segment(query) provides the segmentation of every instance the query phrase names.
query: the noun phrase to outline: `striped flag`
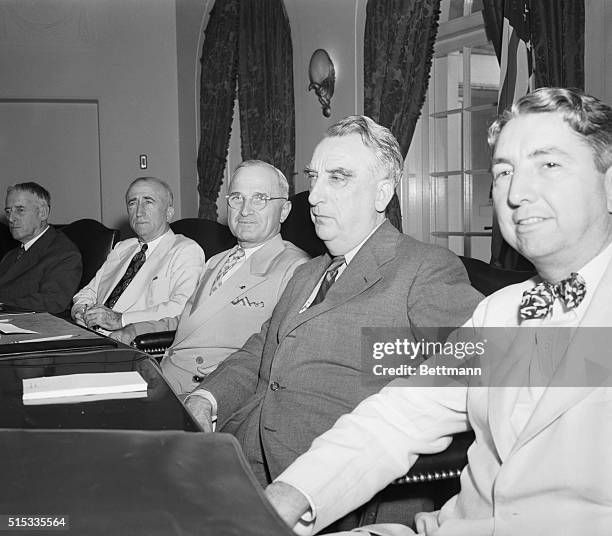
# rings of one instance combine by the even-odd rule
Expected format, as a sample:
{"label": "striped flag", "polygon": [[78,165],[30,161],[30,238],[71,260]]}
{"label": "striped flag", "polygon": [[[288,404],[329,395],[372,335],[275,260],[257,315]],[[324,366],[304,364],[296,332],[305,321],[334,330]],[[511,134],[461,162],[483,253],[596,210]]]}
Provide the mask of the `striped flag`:
{"label": "striped flag", "polygon": [[[500,68],[500,86],[498,98],[498,114],[511,107],[513,103],[533,89],[533,59],[530,32],[529,15],[529,0],[504,0],[503,7],[503,21]],[[491,251],[491,264],[500,268],[516,270],[532,268],[531,264],[507,244],[503,238],[495,214],[493,216]]]}
{"label": "striped flag", "polygon": [[517,100],[533,89],[533,72],[532,49],[530,36],[529,13],[529,0],[504,0],[504,11],[502,37],[500,77],[500,87],[498,101],[498,113],[508,108]]}

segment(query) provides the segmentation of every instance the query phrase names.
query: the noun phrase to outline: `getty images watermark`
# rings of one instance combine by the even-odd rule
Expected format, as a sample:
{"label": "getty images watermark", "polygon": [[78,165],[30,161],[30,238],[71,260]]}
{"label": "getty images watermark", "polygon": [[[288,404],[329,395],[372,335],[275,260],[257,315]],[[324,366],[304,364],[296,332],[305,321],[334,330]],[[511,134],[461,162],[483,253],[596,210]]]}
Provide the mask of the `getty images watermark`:
{"label": "getty images watermark", "polygon": [[[397,378],[411,378],[410,386],[453,386],[462,385],[496,387],[612,387],[612,328],[578,327],[513,327],[504,328],[424,328],[420,327],[390,328],[362,328],[361,347],[361,366],[363,381],[377,385],[385,384]],[[390,385],[404,385],[401,381]]]}

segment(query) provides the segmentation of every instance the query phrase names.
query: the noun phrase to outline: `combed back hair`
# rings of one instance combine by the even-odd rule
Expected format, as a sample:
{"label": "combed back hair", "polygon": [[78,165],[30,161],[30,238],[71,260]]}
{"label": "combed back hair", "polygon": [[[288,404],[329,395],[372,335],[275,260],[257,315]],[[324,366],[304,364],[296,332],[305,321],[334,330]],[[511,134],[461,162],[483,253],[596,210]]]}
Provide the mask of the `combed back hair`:
{"label": "combed back hair", "polygon": [[11,186],[7,189],[7,193],[9,193],[16,190],[16,191],[27,192],[35,196],[40,202],[44,202],[48,206],[50,207],[50,193],[42,186],[35,182],[23,182]]}
{"label": "combed back hair", "polygon": [[141,182],[154,182],[161,186],[165,191],[168,198],[168,202],[169,206],[173,206],[173,193],[170,187],[167,182],[163,180],[156,177],[139,177],[134,179],[130,184],[126,192],[126,196],[129,191],[136,183]]}
{"label": "combed back hair", "polygon": [[604,173],[612,166],[612,109],[597,99],[578,90],[561,88],[540,88],[518,100],[510,109],[503,112],[488,129],[488,143],[494,151],[499,135],[506,124],[512,119],[521,115],[540,113],[561,113],[564,121],[577,133],[593,151],[595,165],[599,172]]}
{"label": "combed back hair", "polygon": [[403,165],[403,158],[397,141],[395,137],[389,129],[378,124],[370,118],[366,116],[349,116],[332,125],[328,128],[326,133],[327,137],[340,137],[355,134],[359,135],[364,145],[372,149],[379,163],[380,167],[385,179],[390,180],[395,187],[400,181],[402,177]]}
{"label": "combed back hair", "polygon": [[277,177],[278,183],[279,196],[288,198],[289,194],[289,185],[285,175],[276,167],[264,161],[256,159],[252,159],[250,160],[246,160],[240,163],[235,169],[230,180],[230,185],[238,171],[243,168],[257,166],[266,167],[274,171]]}

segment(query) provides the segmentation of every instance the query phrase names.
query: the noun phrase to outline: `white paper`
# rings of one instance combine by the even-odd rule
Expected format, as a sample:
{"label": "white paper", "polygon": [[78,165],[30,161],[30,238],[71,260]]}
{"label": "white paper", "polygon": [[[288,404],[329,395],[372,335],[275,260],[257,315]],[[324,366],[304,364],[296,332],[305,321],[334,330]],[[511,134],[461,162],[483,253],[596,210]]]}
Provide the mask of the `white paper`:
{"label": "white paper", "polygon": [[8,323],[3,323],[0,327],[0,332],[4,334],[34,334],[38,332],[21,328]]}
{"label": "white paper", "polygon": [[50,398],[30,399],[22,401],[25,406],[39,405],[64,404],[70,404],[105,400],[124,399],[146,398],[148,395],[147,390],[124,393],[109,393],[88,395],[66,396]]}

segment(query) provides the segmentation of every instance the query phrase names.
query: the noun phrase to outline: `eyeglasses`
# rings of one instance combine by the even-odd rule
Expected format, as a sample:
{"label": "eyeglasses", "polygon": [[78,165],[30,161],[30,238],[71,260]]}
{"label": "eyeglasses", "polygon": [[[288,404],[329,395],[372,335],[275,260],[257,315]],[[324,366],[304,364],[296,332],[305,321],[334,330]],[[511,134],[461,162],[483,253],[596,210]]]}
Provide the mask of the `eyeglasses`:
{"label": "eyeglasses", "polygon": [[260,193],[256,193],[251,196],[246,196],[242,193],[236,192],[225,196],[227,203],[229,207],[237,210],[241,209],[246,200],[250,198],[251,205],[255,210],[260,211],[266,207],[269,201],[280,199],[287,200],[287,197],[272,197],[266,194]]}

